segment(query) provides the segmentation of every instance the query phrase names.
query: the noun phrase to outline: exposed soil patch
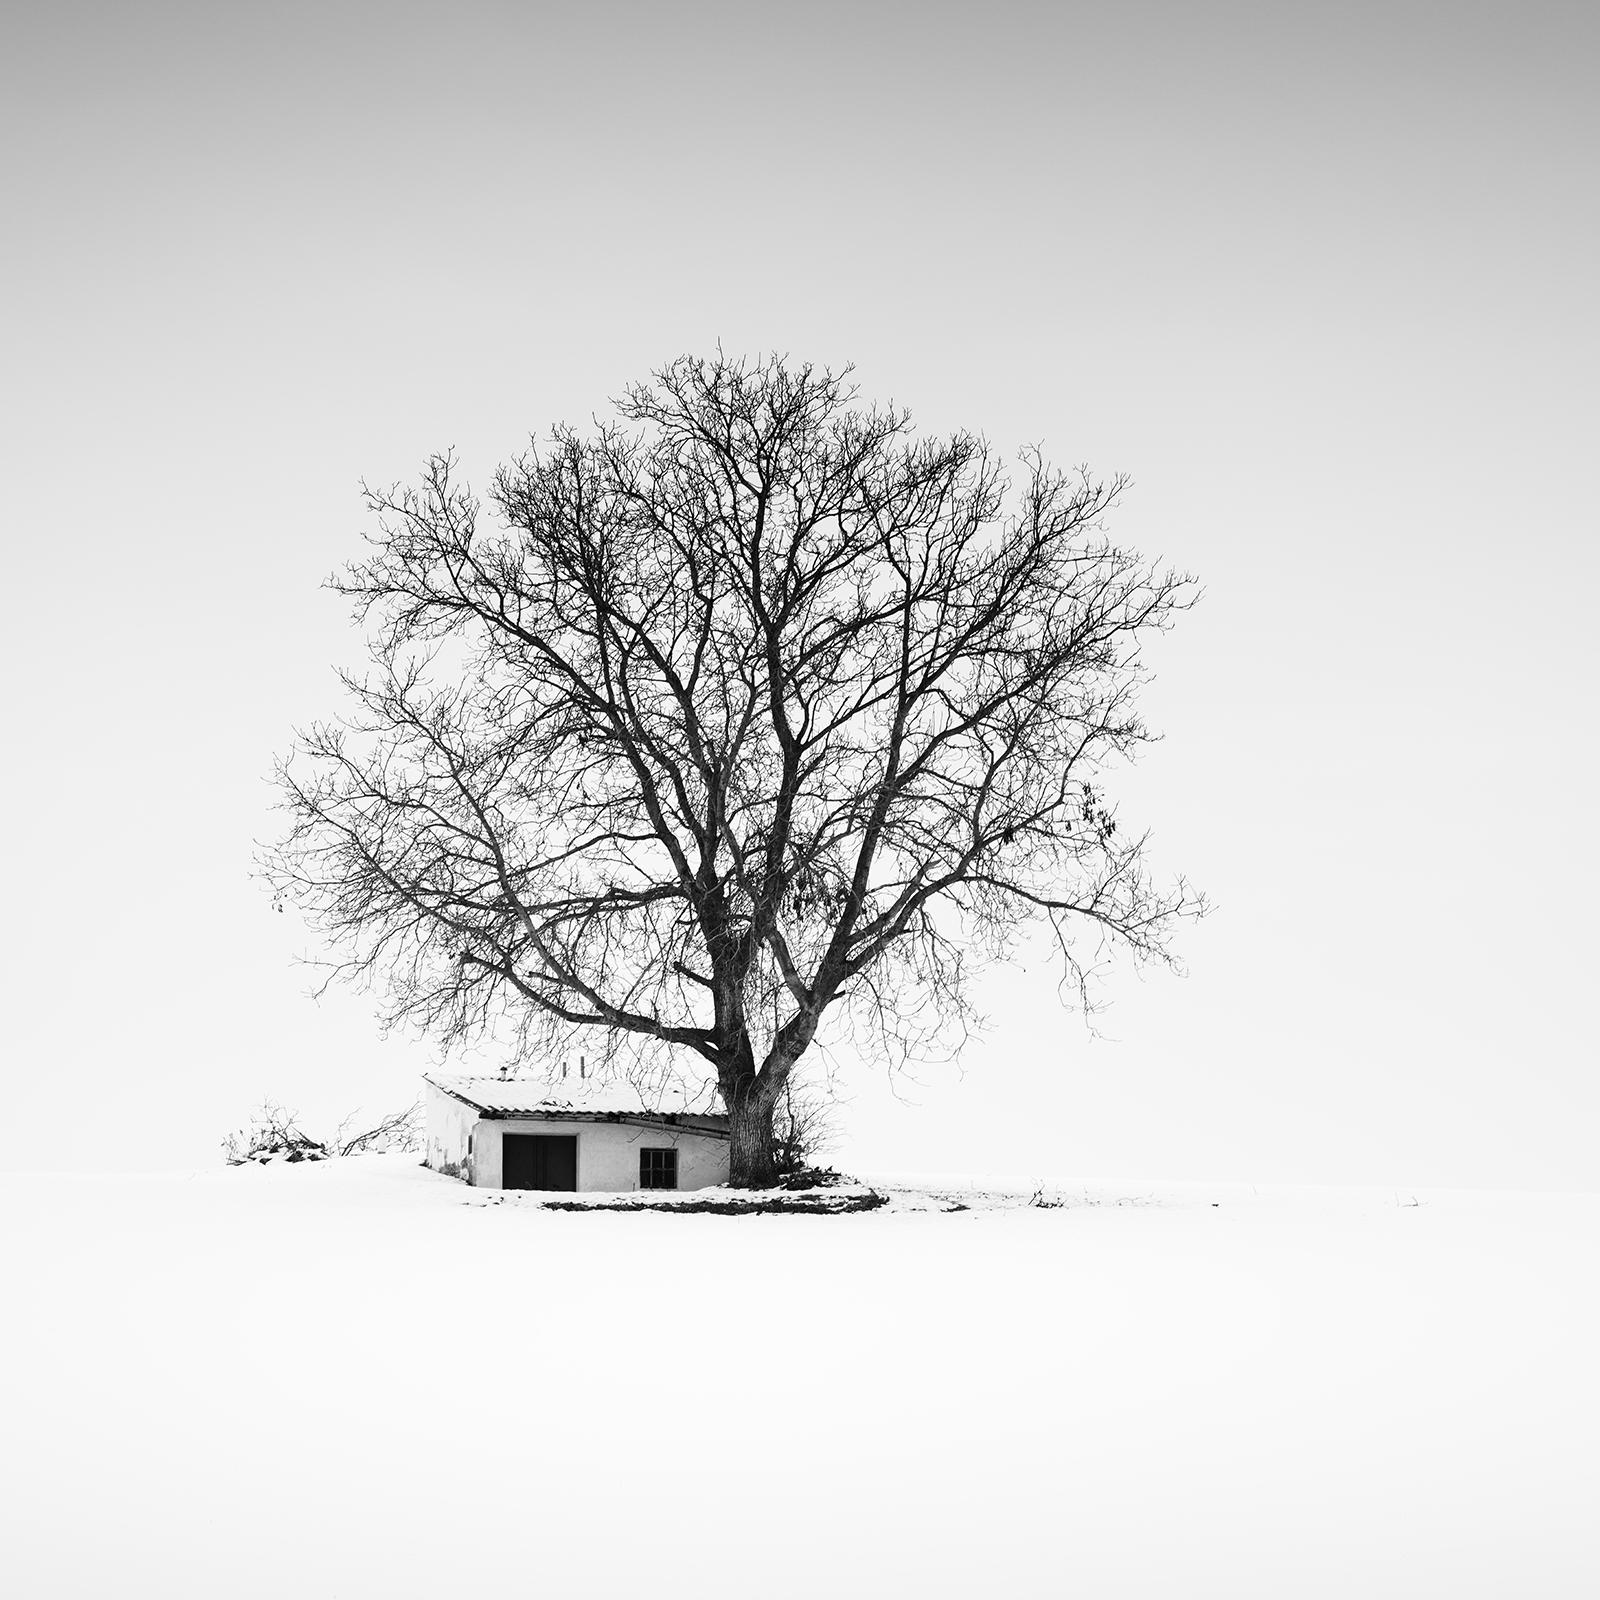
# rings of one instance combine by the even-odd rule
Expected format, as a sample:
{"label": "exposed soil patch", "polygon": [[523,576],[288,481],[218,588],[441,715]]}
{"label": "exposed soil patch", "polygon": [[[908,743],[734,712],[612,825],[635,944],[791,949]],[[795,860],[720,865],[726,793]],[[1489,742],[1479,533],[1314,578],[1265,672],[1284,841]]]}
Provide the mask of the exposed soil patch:
{"label": "exposed soil patch", "polygon": [[542,1209],[564,1211],[648,1211],[660,1213],[705,1213],[727,1215],[768,1214],[838,1214],[873,1210],[888,1204],[888,1196],[874,1191],[831,1193],[826,1190],[785,1191],[775,1190],[758,1195],[719,1196],[653,1203],[647,1200],[619,1199],[612,1201],[540,1201]]}

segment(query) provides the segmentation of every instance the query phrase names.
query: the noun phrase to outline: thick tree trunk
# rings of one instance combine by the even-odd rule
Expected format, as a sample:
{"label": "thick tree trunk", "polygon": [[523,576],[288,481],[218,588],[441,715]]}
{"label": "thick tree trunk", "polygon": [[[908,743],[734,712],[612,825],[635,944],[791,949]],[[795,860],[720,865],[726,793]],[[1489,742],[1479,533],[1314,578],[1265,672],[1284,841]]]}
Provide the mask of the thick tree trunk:
{"label": "thick tree trunk", "polygon": [[773,1186],[777,1180],[773,1130],[774,1105],[771,1100],[751,1092],[728,1097],[730,1125],[730,1181],[735,1187],[764,1188]]}

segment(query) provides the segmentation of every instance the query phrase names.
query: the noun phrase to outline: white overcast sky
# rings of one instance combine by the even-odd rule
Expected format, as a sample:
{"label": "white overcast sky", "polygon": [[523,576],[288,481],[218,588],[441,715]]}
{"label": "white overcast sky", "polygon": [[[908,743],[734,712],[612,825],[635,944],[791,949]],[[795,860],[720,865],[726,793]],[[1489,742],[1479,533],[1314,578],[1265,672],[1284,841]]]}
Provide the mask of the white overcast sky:
{"label": "white overcast sky", "polygon": [[3,1165],[194,1166],[265,1092],[323,1119],[409,1099],[427,1047],[377,1039],[363,999],[307,1000],[296,928],[249,878],[252,840],[273,831],[265,774],[295,724],[336,708],[331,666],[354,648],[346,615],[318,584],[359,542],[358,479],[399,480],[450,444],[476,479],[557,419],[583,420],[654,364],[714,345],[856,363],[866,392],[909,404],[928,428],[963,426],[1136,480],[1113,530],[1203,577],[1206,600],[1160,648],[1147,711],[1167,740],[1117,791],[1164,866],[1191,874],[1218,906],[1184,941],[1190,976],[1121,982],[1093,1040],[1034,962],[989,986],[990,1034],[917,1086],[853,1078],[840,1157],[857,1166],[1096,1177],[1592,1187],[1600,1182],[1600,1096],[1594,1040],[1597,318],[1598,11],[1590,4],[1168,4],[1098,5],[71,5],[14,10],[3,54],[5,605]]}

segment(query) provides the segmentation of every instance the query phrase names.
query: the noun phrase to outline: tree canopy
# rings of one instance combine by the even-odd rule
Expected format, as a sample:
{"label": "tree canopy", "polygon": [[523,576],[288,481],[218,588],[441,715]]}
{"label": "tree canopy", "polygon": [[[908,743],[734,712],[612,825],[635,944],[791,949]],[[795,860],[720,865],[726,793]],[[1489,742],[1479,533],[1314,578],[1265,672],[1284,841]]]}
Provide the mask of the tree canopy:
{"label": "tree canopy", "polygon": [[1031,449],[1009,468],[977,434],[921,437],[904,409],[861,402],[849,371],[718,356],[677,359],[618,399],[613,420],[555,431],[495,475],[488,518],[446,454],[431,459],[418,485],[370,492],[369,552],[331,580],[368,632],[371,671],[346,677],[346,712],[304,730],[279,772],[290,829],[267,854],[266,874],[332,942],[334,972],[378,987],[389,1023],[409,1022],[448,1042],[500,1032],[524,1055],[563,1048],[576,1032],[645,1072],[695,1072],[718,1087],[732,1117],[735,1180],[771,1181],[772,1107],[820,1030],[867,1048],[914,1051],[965,1021],[971,970],[1041,920],[1051,927],[1064,974],[1088,1000],[1087,971],[1108,943],[1137,959],[1169,960],[1173,925],[1202,906],[1183,879],[1163,886],[1149,872],[1144,835],[1120,829],[1103,774],[1152,738],[1135,709],[1143,643],[1194,600],[1194,583],[1110,542],[1103,521],[1125,484],[1057,470]]}

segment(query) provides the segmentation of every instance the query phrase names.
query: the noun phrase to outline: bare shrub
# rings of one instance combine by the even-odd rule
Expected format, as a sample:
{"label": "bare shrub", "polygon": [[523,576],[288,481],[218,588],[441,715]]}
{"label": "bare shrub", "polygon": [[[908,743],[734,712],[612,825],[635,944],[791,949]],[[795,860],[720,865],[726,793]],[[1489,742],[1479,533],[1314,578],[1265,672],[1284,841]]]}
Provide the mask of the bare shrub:
{"label": "bare shrub", "polygon": [[319,1161],[365,1153],[410,1153],[421,1149],[422,1141],[420,1102],[385,1116],[361,1130],[357,1112],[343,1119],[329,1139],[311,1136],[300,1126],[297,1112],[288,1110],[268,1097],[250,1115],[244,1127],[228,1134],[221,1142],[226,1163],[234,1166],[251,1163]]}
{"label": "bare shrub", "polygon": [[813,1170],[818,1156],[830,1146],[836,1136],[834,1120],[835,1103],[825,1089],[806,1083],[796,1084],[792,1078],[785,1083],[774,1113],[774,1150],[776,1170],[781,1181],[797,1174]]}

